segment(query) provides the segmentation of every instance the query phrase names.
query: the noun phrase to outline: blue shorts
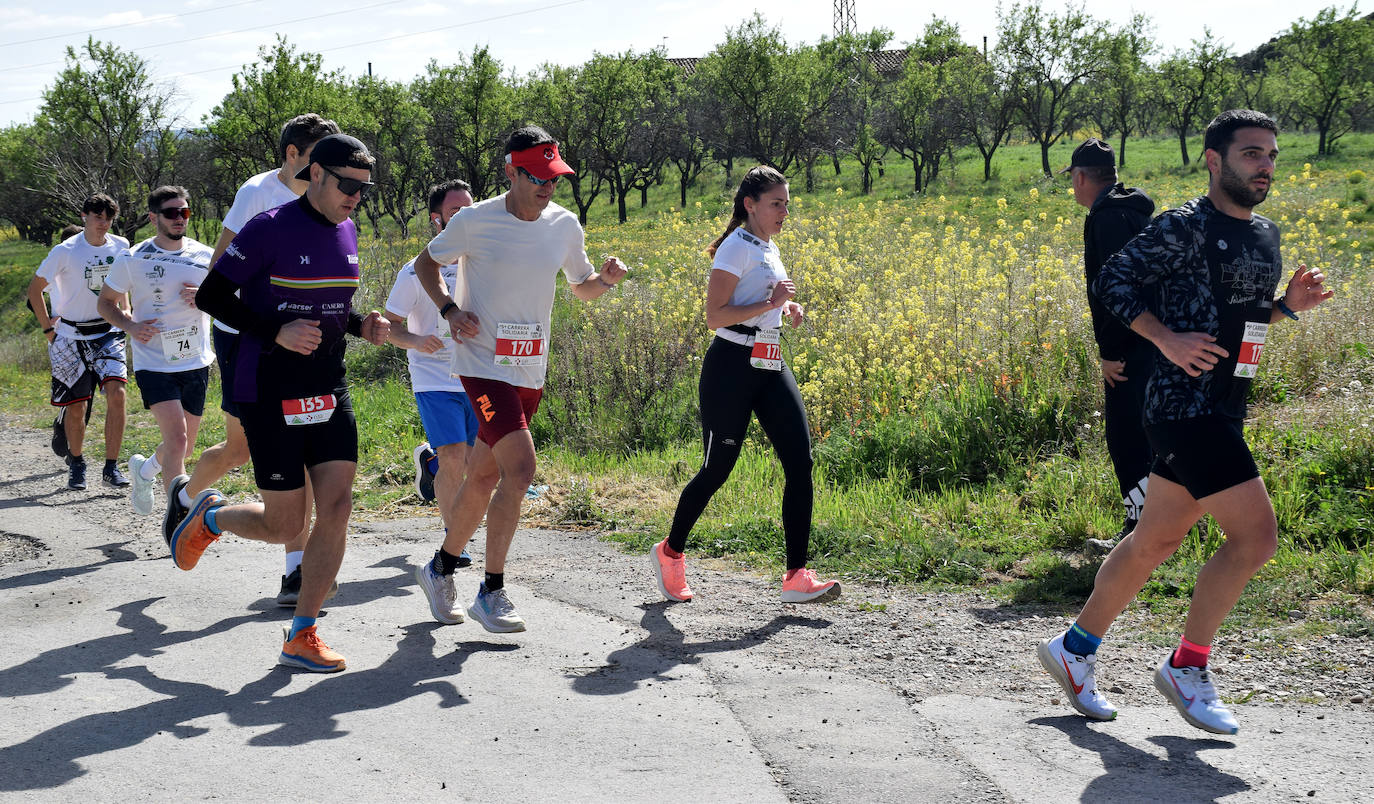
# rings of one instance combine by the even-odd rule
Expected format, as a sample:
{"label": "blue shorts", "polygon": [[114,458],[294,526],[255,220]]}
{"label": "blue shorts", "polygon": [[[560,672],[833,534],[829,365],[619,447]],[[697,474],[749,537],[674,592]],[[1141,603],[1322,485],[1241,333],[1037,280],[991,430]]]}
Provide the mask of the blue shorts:
{"label": "blue shorts", "polygon": [[478,427],[476,415],[465,392],[429,391],[415,393],[420,419],[431,448],[460,443],[471,446],[475,443]]}

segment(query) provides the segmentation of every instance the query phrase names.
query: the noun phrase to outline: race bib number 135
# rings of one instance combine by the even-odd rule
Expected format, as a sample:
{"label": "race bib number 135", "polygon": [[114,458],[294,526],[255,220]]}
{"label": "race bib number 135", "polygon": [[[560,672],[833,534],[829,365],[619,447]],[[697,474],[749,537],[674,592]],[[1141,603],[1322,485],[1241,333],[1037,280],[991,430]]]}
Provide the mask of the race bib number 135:
{"label": "race bib number 135", "polygon": [[332,394],[326,395],[286,400],[282,400],[282,410],[286,424],[291,426],[304,425],[327,422],[332,416],[336,408],[336,397]]}

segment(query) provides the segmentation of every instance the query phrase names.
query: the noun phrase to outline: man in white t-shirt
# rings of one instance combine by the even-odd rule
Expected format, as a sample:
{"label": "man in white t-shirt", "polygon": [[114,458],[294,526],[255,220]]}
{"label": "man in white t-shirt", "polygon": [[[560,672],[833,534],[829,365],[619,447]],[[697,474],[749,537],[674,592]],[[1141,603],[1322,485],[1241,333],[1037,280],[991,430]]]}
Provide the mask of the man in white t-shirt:
{"label": "man in white t-shirt", "polygon": [[[417,475],[416,487],[423,500],[438,499],[446,533],[452,524],[468,453],[477,436],[477,419],[460,380],[451,374],[452,337],[447,323],[438,317],[438,310],[420,285],[411,260],[401,269],[386,301],[385,314],[392,324],[388,341],[407,350],[411,384],[427,443],[419,445],[414,452]],[[474,203],[469,183],[456,178],[436,185],[429,193],[429,212],[434,234],[440,233],[457,211]],[[439,585],[438,591],[427,589],[428,596],[445,604],[431,611],[440,622],[461,622],[462,614],[456,612],[452,570],[446,575],[430,571],[428,563],[415,571],[421,587]],[[439,268],[449,295],[458,296],[462,261]],[[466,549],[455,558],[454,567],[465,567],[472,563]]]}
{"label": "man in white t-shirt", "polygon": [[[117,464],[126,422],[125,391],[127,376],[123,333],[115,332],[97,311],[97,299],[105,275],[128,247],[128,240],[108,232],[119,211],[117,203],[105,193],[95,193],[84,202],[82,210],[83,230],[54,247],[38,268],[26,294],[47,341],[52,371],[51,405],[61,408],[69,471],[68,488],[81,490],[86,488],[86,464],[83,453],[87,409],[98,386],[107,399],[104,426],[105,458],[101,481],[117,489],[130,485]],[[42,297],[45,290],[52,299],[52,316]]]}
{"label": "man in white t-shirt", "polygon": [[[254,216],[299,199],[309,182],[295,177],[307,167],[312,149],[321,138],[341,132],[337,124],[313,113],[293,117],[283,126],[279,140],[280,168],[258,174],[247,180],[237,191],[233,205],[227,213],[210,264],[217,263],[237,234]],[[228,472],[248,462],[250,456],[238,409],[227,389],[233,387],[233,372],[238,341],[238,332],[216,320],[212,334],[214,351],[218,357],[222,389],[221,409],[225,416],[226,440],[204,450],[183,491],[191,498],[211,487]],[[299,597],[301,578],[300,566],[310,531],[311,510],[308,506],[299,537],[285,545],[286,559],[277,604],[283,607],[294,607]],[[164,519],[164,537],[170,540],[172,528],[186,515],[179,494],[169,494],[167,515]],[[313,500],[307,474],[306,500]]]}
{"label": "man in white t-shirt", "polygon": [[[626,267],[614,256],[605,261],[599,274],[587,258],[583,231],[575,215],[551,201],[558,177],[574,173],[558,154],[557,142],[542,129],[531,125],[515,130],[506,141],[505,175],[511,187],[507,193],[461,210],[415,259],[413,270],[449,328],[453,341],[452,373],[460,376],[478,418],[478,435],[444,543],[426,570],[449,579],[423,584],[433,612],[442,623],[462,621],[455,605],[435,594],[451,583],[452,567],[486,514],[485,579],[467,613],[493,633],[523,631],[526,626],[503,589],[505,561],[518,523],[521,504],[535,472],[535,451],[528,424],[538,406],[544,384],[548,338],[557,274],[561,269],[573,294],[583,300],[596,299],[626,276]],[[463,261],[462,281],[455,298],[441,278],[441,265]]]}
{"label": "man in white t-shirt", "polygon": [[[97,308],[104,319],[130,336],[134,374],[145,408],[151,411],[160,431],[162,441],[150,457],[135,453],[129,460],[132,506],[139,515],[152,514],[154,481],[163,467],[167,468],[168,482],[185,474],[185,462],[191,453],[202,417],[210,364],[213,360],[208,317],[194,306],[194,296],[208,271],[212,249],[185,235],[191,212],[185,187],[161,185],[148,196],[148,214],[157,234],[133,247],[128,254],[117,260],[104,282]],[[127,297],[132,302],[132,316],[121,309],[118,302]],[[182,483],[180,504],[189,507],[191,502]]]}

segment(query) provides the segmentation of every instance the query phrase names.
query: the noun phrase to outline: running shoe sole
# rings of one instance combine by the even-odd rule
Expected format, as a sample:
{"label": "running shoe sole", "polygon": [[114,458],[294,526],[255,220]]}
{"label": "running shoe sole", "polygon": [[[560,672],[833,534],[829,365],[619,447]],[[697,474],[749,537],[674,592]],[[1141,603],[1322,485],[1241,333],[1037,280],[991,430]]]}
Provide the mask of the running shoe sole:
{"label": "running shoe sole", "polygon": [[[210,533],[208,526],[203,522],[204,514],[211,508],[218,507],[223,504],[223,496],[213,489],[206,489],[197,495],[185,518],[174,530],[169,546],[174,563],[178,568],[188,571],[195,567],[204,551],[211,543],[218,540],[218,535]],[[197,550],[189,541],[197,535],[209,536],[208,540]],[[179,557],[179,551],[185,547],[186,555]],[[197,533],[201,529],[205,530],[203,534]]]}
{"label": "running shoe sole", "polygon": [[474,621],[482,625],[485,630],[492,633],[513,633],[524,632],[527,626],[522,622],[514,626],[501,626],[490,623],[482,616],[478,607],[475,604],[467,607],[467,615]]}
{"label": "running shoe sole", "polygon": [[649,559],[653,568],[658,590],[664,599],[673,602],[691,602],[692,597],[682,598],[673,595],[667,590],[662,577],[662,570],[657,556],[658,548],[656,543],[651,549],[649,553]]}
{"label": "running shoe sole", "polygon": [[1058,662],[1049,648],[1049,644],[1055,637],[1043,639],[1037,646],[1037,657],[1042,667],[1060,686],[1072,708],[1084,716],[1093,720],[1106,721],[1114,720],[1117,716],[1117,712],[1113,712],[1109,717],[1105,717],[1086,708],[1078,700],[1077,695],[1074,691],[1072,681],[1067,672]]}
{"label": "running shoe sole", "polygon": [[836,582],[825,590],[818,593],[803,593],[790,590],[784,590],[781,595],[783,603],[822,603],[841,597],[841,585]]}
{"label": "running shoe sole", "polygon": [[1187,723],[1201,730],[1211,733],[1225,735],[1234,735],[1238,732],[1238,728],[1230,729],[1219,728],[1205,723],[1189,713],[1177,690],[1162,671],[1162,668],[1157,668],[1154,674],[1153,680],[1155,688],[1171,703]]}
{"label": "running shoe sole", "polygon": [[279,653],[278,664],[318,673],[327,673],[340,672],[346,669],[346,662],[342,660],[337,664],[321,664],[310,660],[304,657],[287,653],[284,648],[287,643],[286,637],[289,633],[289,629],[283,628],[283,650]]}

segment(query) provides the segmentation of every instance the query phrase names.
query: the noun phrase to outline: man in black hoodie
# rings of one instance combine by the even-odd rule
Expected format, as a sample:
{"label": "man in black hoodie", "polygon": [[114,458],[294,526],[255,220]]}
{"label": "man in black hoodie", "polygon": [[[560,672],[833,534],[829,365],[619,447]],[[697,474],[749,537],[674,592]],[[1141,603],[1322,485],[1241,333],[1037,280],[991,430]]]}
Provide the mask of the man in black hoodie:
{"label": "man in black hoodie", "polygon": [[1153,454],[1145,435],[1142,417],[1146,387],[1157,352],[1151,343],[1125,326],[1106,310],[1090,289],[1103,264],[1147,226],[1156,205],[1143,191],[1118,183],[1112,146],[1092,137],[1074,150],[1069,168],[1062,172],[1070,172],[1076,202],[1089,209],[1084,228],[1084,264],[1089,306],[1104,382],[1106,440],[1119,485],[1126,514],[1122,528],[1113,540],[1090,539],[1087,546],[1105,552],[1135,528],[1143,505]]}

